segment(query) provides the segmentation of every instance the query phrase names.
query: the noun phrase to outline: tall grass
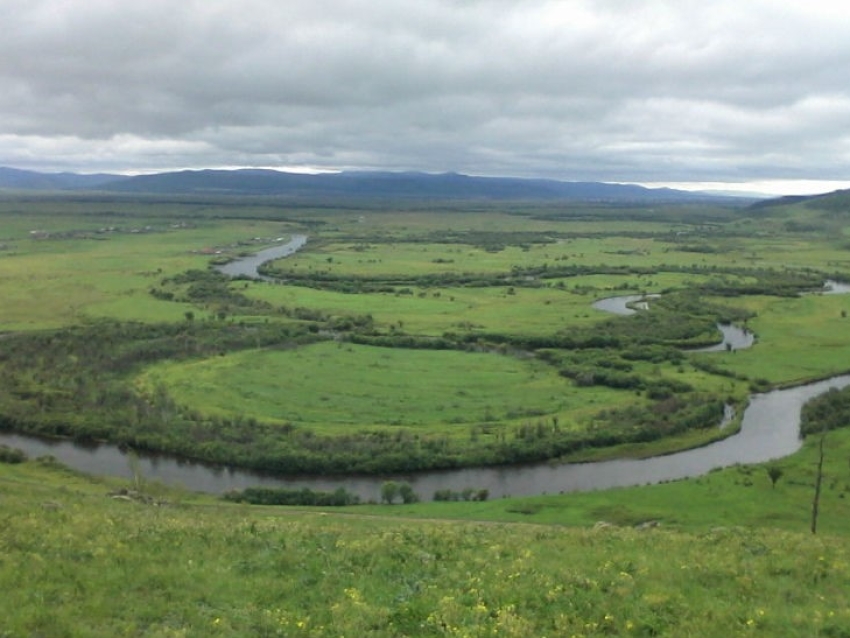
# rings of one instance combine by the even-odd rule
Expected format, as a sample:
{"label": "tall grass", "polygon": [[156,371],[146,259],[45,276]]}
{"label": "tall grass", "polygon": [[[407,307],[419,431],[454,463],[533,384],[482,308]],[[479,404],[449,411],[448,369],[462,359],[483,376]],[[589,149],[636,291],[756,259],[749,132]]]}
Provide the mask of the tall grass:
{"label": "tall grass", "polygon": [[733,527],[707,527],[695,532],[604,525],[580,529],[535,525],[395,520],[231,505],[192,500],[157,505],[108,496],[109,487],[33,463],[0,467],[0,493],[3,497],[0,574],[0,632],[5,636],[564,636],[740,636],[842,636],[850,621],[845,595],[850,587],[850,560],[846,538]]}

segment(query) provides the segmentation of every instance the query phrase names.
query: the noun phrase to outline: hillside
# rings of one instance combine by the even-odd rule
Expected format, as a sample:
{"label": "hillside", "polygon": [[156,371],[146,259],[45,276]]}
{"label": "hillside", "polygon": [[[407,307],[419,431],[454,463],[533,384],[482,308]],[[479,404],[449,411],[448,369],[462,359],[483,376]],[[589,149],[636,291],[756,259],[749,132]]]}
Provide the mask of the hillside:
{"label": "hillside", "polygon": [[0,189],[9,189],[31,191],[56,191],[94,189],[100,188],[113,181],[124,179],[123,176],[106,174],[89,174],[85,175],[73,173],[43,173],[4,167],[0,167]]}
{"label": "hillside", "polygon": [[846,599],[850,578],[846,539],[764,529],[716,528],[693,533],[659,527],[631,528],[606,525],[572,529],[555,526],[422,521],[230,505],[198,497],[148,488],[146,498],[42,462],[0,466],[0,498],[3,504],[0,541],[0,616],[3,636],[520,636],[734,636],[754,632],[762,636],[843,636],[850,622]]}
{"label": "hillside", "polygon": [[641,202],[742,202],[740,199],[667,189],[650,189],[638,185],[595,182],[579,182],[501,177],[478,177],[454,173],[432,174],[409,172],[348,172],[314,175],[255,169],[233,170],[192,170],[133,176],[103,175],[49,174],[0,167],[0,188],[36,191],[65,190],[95,190],[118,193],[147,194],[193,194],[282,196],[301,198],[387,199],[514,201],[584,201],[634,203]]}
{"label": "hillside", "polygon": [[810,210],[845,212],[850,212],[850,190],[838,190],[833,192],[808,196],[787,196],[755,202],[748,206],[748,210],[768,213],[772,211],[803,207]]}

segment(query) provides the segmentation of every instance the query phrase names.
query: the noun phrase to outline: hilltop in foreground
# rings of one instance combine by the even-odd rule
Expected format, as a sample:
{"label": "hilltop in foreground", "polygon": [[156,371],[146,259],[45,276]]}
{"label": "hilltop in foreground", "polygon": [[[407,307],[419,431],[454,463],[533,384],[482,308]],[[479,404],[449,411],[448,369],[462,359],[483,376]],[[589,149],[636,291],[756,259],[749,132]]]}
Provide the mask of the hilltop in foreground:
{"label": "hilltop in foreground", "polygon": [[3,504],[0,541],[0,614],[3,636],[572,636],[733,636],[749,634],[780,636],[846,636],[850,618],[845,599],[850,583],[847,543],[840,539],[779,531],[719,528],[693,534],[659,528],[636,529],[602,525],[581,530],[539,525],[417,521],[230,505],[173,494],[143,500],[111,495],[109,485],[34,462],[15,466],[0,465],[0,498]]}

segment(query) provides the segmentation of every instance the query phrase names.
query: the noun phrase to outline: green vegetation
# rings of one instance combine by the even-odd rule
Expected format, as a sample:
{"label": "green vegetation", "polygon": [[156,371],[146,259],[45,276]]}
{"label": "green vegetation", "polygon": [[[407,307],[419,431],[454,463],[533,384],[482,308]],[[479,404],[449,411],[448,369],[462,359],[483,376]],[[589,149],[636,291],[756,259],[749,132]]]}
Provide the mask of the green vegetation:
{"label": "green vegetation", "polygon": [[[431,209],[419,204],[342,210],[261,199],[76,197],[0,200],[0,429],[89,440],[107,439],[139,448],[283,472],[382,472],[549,459],[639,456],[695,446],[735,430],[715,428],[727,402],[743,408],[748,392],[847,372],[847,296],[808,295],[828,277],[849,280],[846,203],[842,198],[756,208],[481,205],[477,210]],[[47,458],[30,461],[19,451],[0,446],[0,636],[605,636],[848,635],[850,476],[850,390],[827,393],[804,409],[803,431],[811,434],[799,453],[763,466],[734,466],[699,478],[634,489],[493,499],[482,485],[419,495],[403,480],[385,480],[378,503],[359,504],[350,493],[250,488],[222,499],[185,493],[146,481],[137,470],[131,484],[73,473]],[[225,279],[208,266],[298,232],[311,236],[299,255],[267,266],[283,280],[278,284]],[[716,322],[745,324],[757,334],[757,346],[744,352],[689,353],[720,338]],[[590,307],[603,296],[661,293],[648,312],[614,318]],[[815,485],[820,484],[818,536],[809,533]]]}
{"label": "green vegetation", "polygon": [[[7,392],[0,396],[0,421],[6,429],[92,440],[105,439],[139,448],[280,472],[393,472],[475,465],[660,452],[701,444],[723,435],[715,427],[726,403],[743,407],[749,390],[827,376],[847,369],[842,329],[847,297],[798,294],[818,288],[826,277],[850,278],[845,246],[822,215],[798,204],[767,212],[666,205],[656,209],[495,205],[480,210],[407,208],[319,209],[261,199],[82,197],[71,199],[40,197],[0,201],[4,230],[0,260],[0,293],[11,302],[0,308],[0,330],[5,331],[0,371]],[[228,279],[209,266],[251,252],[294,233],[309,234],[308,246],[294,256],[264,266],[280,284]],[[686,350],[718,341],[717,322],[746,324],[758,334],[758,347],[737,353],[691,354]],[[597,298],[628,293],[663,293],[648,312],[614,318],[590,307]]]}
{"label": "green vegetation", "polygon": [[[204,405],[208,411],[226,414],[253,414],[260,418],[310,424],[317,432],[365,424],[411,426],[513,420],[523,417],[553,414],[565,408],[567,383],[551,367],[541,362],[491,354],[430,350],[407,351],[399,348],[379,348],[326,341],[302,348],[286,350],[246,351],[210,360],[160,364],[146,369],[141,383],[150,388],[162,383],[179,404]],[[230,384],[231,379],[240,379],[239,385]]]}
{"label": "green vegetation", "polygon": [[[320,512],[214,501],[141,482],[141,491],[72,473],[46,460],[0,466],[0,495],[3,499],[0,574],[2,628],[5,636],[60,635],[87,636],[361,636],[697,635],[840,636],[850,622],[846,601],[850,573],[843,488],[828,488],[831,481],[847,481],[848,431],[833,432],[843,443],[827,461],[821,534],[805,533],[814,469],[812,448],[781,462],[787,475],[773,489],[766,473],[755,468],[731,468],[700,479],[650,487],[534,499],[373,506],[374,516],[363,505],[342,514],[337,507]],[[412,520],[410,516],[489,518],[497,511],[520,522],[491,523]],[[575,523],[582,515],[592,523],[570,528],[550,523]]]}

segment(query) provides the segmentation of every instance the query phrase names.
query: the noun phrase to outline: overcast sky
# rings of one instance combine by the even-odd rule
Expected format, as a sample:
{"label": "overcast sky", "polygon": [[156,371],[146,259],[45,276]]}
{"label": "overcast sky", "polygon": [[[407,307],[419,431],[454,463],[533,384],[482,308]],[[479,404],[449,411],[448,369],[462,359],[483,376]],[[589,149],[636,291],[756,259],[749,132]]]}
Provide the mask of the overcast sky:
{"label": "overcast sky", "polygon": [[735,183],[744,188],[793,179],[799,190],[808,180],[834,180],[823,185],[850,184],[850,4],[836,0],[455,0],[143,0],[0,0],[0,165],[42,170],[141,172],[179,168],[248,167],[454,171],[470,174],[649,183]]}

